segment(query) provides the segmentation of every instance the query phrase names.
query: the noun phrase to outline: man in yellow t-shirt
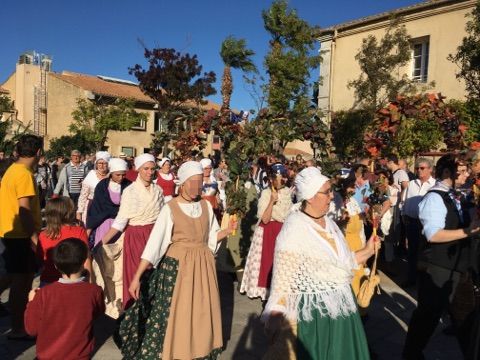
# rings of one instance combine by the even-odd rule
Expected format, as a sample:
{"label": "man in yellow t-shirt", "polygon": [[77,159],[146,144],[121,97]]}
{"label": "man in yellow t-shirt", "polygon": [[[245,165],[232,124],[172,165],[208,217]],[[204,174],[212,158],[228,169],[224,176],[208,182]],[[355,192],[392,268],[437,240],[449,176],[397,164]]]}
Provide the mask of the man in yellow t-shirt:
{"label": "man in yellow t-shirt", "polygon": [[42,152],[42,138],[32,135],[23,135],[15,146],[19,158],[6,171],[1,181],[0,190],[0,235],[6,248],[3,254],[7,276],[1,281],[10,285],[9,303],[11,307],[12,323],[12,329],[8,337],[12,339],[23,339],[27,337],[23,322],[23,316],[36,269],[35,250],[41,225],[41,219],[39,201],[33,175],[33,170]]}

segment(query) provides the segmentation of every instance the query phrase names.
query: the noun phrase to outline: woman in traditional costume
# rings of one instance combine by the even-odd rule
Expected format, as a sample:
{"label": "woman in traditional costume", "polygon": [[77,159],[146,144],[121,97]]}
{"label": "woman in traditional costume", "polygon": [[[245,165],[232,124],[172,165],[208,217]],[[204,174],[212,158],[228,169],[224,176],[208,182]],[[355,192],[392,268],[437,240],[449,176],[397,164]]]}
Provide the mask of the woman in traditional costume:
{"label": "woman in traditional costume", "polygon": [[[232,224],[229,229],[220,230],[211,205],[205,200],[200,200],[203,170],[199,162],[188,161],[179,168],[178,175],[180,185],[179,196],[173,199],[162,209],[143,253],[141,261],[130,287],[130,293],[136,299],[141,298],[126,313],[120,328],[121,347],[124,358],[129,359],[145,358],[152,359],[216,359],[222,350],[222,332],[220,303],[214,256],[219,241],[231,233],[237,224]],[[140,280],[145,271],[153,266],[154,268],[148,280],[143,281],[140,290]]]}
{"label": "woman in traditional costume", "polygon": [[105,151],[98,151],[95,156],[95,161],[94,165],[95,169],[90,171],[86,176],[82,183],[81,191],[79,197],[77,209],[77,219],[81,221],[85,224],[86,220],[87,212],[91,202],[94,197],[94,192],[97,185],[100,181],[108,177],[109,170],[108,165],[109,161],[111,157],[109,153]]}
{"label": "woman in traditional costume", "polygon": [[217,218],[219,221],[222,217],[222,210],[220,205],[219,188],[218,184],[212,172],[212,162],[209,158],[205,158],[200,161],[200,163],[203,169],[203,177],[202,194],[202,198],[206,200],[210,203]]}
{"label": "woman in traditional costume", "polygon": [[109,162],[109,177],[100,181],[95,189],[94,197],[88,209],[86,226],[93,236],[95,241],[92,253],[93,255],[93,269],[95,276],[95,281],[97,285],[101,286],[104,291],[106,306],[106,314],[114,318],[118,318],[122,309],[122,278],[123,260],[122,256],[123,244],[123,238],[117,240],[114,238],[110,243],[99,246],[103,237],[110,229],[119,211],[121,196],[126,187],[132,183],[125,176],[127,169],[127,164],[123,159],[117,158],[112,158]]}
{"label": "woman in traditional costume", "polygon": [[109,243],[116,235],[125,229],[123,252],[123,309],[128,308],[133,302],[128,290],[133,277],[140,261],[140,258],[156,220],[164,203],[162,190],[158,185],[153,182],[155,171],[155,159],[153,155],[149,154],[143,154],[136,157],[134,161],[138,174],[137,179],[129,186],[122,193],[119,211],[109,231],[103,236],[102,241],[105,244]]}
{"label": "woman in traditional costume", "polygon": [[156,183],[162,188],[165,202],[166,203],[171,200],[176,193],[176,187],[175,178],[171,170],[171,160],[167,157],[163,157],[158,163],[160,169],[158,172]]}
{"label": "woman in traditional costume", "polygon": [[252,240],[246,261],[240,289],[240,293],[246,293],[247,297],[254,298],[260,297],[264,302],[267,298],[270,285],[274,251],[276,238],[282,227],[282,225],[292,205],[292,201],[290,188],[286,186],[287,169],[281,164],[274,164],[269,171],[269,178],[271,182],[271,186],[262,191],[258,204],[258,210],[257,214],[259,221]]}
{"label": "woman in traditional costume", "polygon": [[[365,247],[356,252],[350,251],[342,233],[334,221],[326,216],[333,193],[329,179],[321,174],[317,168],[310,167],[301,171],[295,179],[295,183],[299,204],[293,208],[286,220],[278,237],[275,252],[271,293],[263,315],[266,321],[266,328],[274,340],[274,346],[283,346],[277,342],[294,338],[289,351],[278,352],[275,358],[304,359],[320,360],[369,359],[369,354],[365,334],[357,309],[357,304],[350,285],[353,274],[359,263],[364,263],[374,252],[376,244],[373,236],[367,243]],[[286,332],[290,333],[290,337],[280,335]]]}

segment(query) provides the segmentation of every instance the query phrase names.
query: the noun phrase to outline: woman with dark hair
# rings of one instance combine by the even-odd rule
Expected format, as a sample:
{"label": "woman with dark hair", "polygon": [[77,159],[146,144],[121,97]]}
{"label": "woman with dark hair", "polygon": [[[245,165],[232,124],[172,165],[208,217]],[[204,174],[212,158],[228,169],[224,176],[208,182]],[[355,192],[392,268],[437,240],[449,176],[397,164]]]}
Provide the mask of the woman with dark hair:
{"label": "woman with dark hair", "polygon": [[252,178],[258,194],[260,195],[263,190],[268,187],[268,178],[266,170],[268,165],[267,164],[267,158],[265,157],[259,157],[256,163],[252,167]]}
{"label": "woman with dark hair", "polygon": [[274,164],[269,170],[269,176],[271,187],[262,191],[258,204],[258,210],[257,214],[259,221],[254,234],[246,262],[240,290],[241,293],[246,293],[248,297],[253,298],[259,297],[263,300],[267,300],[267,291],[270,286],[271,274],[273,263],[273,256],[276,238],[289,211],[292,204],[291,193],[290,189],[286,186],[287,180],[287,170],[283,164]]}

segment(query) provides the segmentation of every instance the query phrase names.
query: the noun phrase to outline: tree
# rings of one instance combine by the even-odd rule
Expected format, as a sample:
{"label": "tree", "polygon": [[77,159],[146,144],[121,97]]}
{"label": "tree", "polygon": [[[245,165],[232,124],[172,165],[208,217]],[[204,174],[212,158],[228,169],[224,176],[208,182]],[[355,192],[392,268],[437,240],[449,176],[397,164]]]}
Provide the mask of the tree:
{"label": "tree", "polygon": [[196,55],[182,54],[174,49],[162,48],[155,48],[151,50],[144,48],[144,56],[148,64],[146,68],[139,64],[129,68],[129,73],[134,75],[139,82],[139,86],[143,93],[155,100],[158,105],[159,112],[166,126],[166,130],[154,134],[153,142],[157,144],[174,141],[182,150],[182,156],[189,156],[183,151],[189,151],[194,147],[203,146],[202,140],[197,144],[193,137],[201,140],[203,136],[201,128],[204,121],[204,110],[200,107],[206,104],[205,98],[216,93],[215,89],[212,84],[216,81],[216,74],[212,71],[202,73],[202,68]]}
{"label": "tree", "polygon": [[361,109],[351,109],[353,110],[340,111],[333,113],[330,126],[330,130],[332,135],[332,142],[337,155],[343,160],[349,160],[354,159],[362,153],[364,149],[364,135],[365,131],[372,120],[371,112]]}
{"label": "tree", "polygon": [[50,140],[50,144],[49,149],[47,152],[47,157],[53,158],[59,156],[64,156],[71,153],[72,150],[79,150],[81,153],[86,154],[94,152],[96,149],[95,147],[89,139],[85,137],[83,133],[78,133],[73,135],[64,135],[58,138],[54,138]]}
{"label": "tree", "polygon": [[456,78],[464,80],[469,99],[473,99],[477,101],[480,99],[480,2],[478,2],[471,14],[468,15],[471,19],[467,22],[466,27],[467,36],[463,38],[461,45],[457,49],[457,53],[448,55],[448,59],[458,65],[459,70],[456,74]]}
{"label": "tree", "polygon": [[112,104],[104,104],[92,102],[88,100],[79,98],[77,101],[77,108],[72,112],[73,122],[69,127],[69,131],[74,134],[78,134],[90,144],[95,151],[101,150],[104,146],[108,138],[109,131],[127,131],[136,125],[142,124],[147,121],[147,114],[136,112],[133,100],[121,99],[114,100]]}
{"label": "tree", "polygon": [[383,38],[379,40],[374,36],[370,35],[363,39],[361,48],[355,57],[359,64],[361,70],[361,74],[359,78],[348,83],[348,87],[355,90],[356,103],[361,108],[370,111],[373,115],[375,111],[384,106],[390,100],[395,99],[398,94],[411,92],[415,90],[414,84],[407,74],[398,78],[399,69],[408,64],[411,58],[411,46],[410,42],[411,38],[408,34],[404,25],[400,26],[396,20],[393,19]]}
{"label": "tree", "polygon": [[395,153],[402,157],[409,156],[421,152],[438,149],[442,144],[446,144],[446,150],[456,150],[464,148],[464,137],[465,127],[456,111],[442,100],[446,99],[440,94],[418,94],[413,96],[398,96],[396,100],[391,102],[385,107],[377,111],[373,122],[369,125],[364,138],[365,149],[371,156],[376,157],[390,153]]}
{"label": "tree", "polygon": [[221,123],[223,124],[229,121],[230,115],[230,102],[233,91],[233,83],[231,69],[238,69],[244,72],[257,72],[256,67],[251,58],[255,54],[254,51],[247,48],[245,39],[237,39],[232,36],[228,36],[222,43],[220,53],[224,66],[221,89],[222,99],[222,106],[220,111],[221,115]]}
{"label": "tree", "polygon": [[310,107],[310,71],[317,67],[321,60],[320,56],[311,54],[316,42],[315,35],[316,29],[303,20],[299,18],[295,10],[288,9],[288,3],[284,0],[275,0],[269,9],[262,12],[265,29],[270,33],[270,49],[265,58],[266,71],[269,77],[269,81],[265,88],[267,96],[268,110],[261,119],[262,121],[271,122],[275,128],[276,147],[283,149],[290,140],[302,139],[306,125],[315,114]]}

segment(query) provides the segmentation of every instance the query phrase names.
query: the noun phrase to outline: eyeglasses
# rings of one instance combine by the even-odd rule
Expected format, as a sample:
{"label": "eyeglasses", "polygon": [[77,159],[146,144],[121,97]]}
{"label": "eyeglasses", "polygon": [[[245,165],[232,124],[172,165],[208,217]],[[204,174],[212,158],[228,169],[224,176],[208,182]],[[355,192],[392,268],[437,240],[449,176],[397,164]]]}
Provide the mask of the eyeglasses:
{"label": "eyeglasses", "polygon": [[423,170],[428,169],[428,167],[415,167],[416,170]]}
{"label": "eyeglasses", "polygon": [[325,195],[329,195],[333,193],[333,189],[331,188],[327,189],[329,190],[322,191],[318,191],[317,193]]}

